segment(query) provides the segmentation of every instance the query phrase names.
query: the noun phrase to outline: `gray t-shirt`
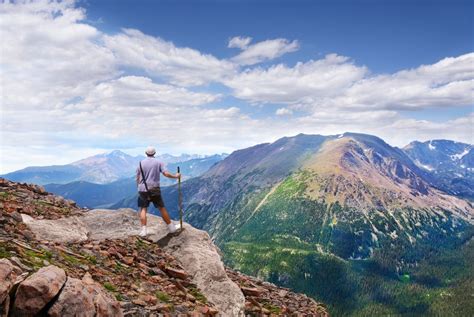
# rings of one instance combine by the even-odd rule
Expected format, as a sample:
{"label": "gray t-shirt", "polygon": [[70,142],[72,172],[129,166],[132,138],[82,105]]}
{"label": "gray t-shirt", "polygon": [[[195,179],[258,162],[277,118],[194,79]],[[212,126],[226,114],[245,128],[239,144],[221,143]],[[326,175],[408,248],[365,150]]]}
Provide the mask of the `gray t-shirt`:
{"label": "gray t-shirt", "polygon": [[[148,157],[141,161],[142,169],[145,177],[148,189],[154,188],[160,186],[160,173],[162,173],[166,170],[164,164],[157,159],[152,157]],[[142,192],[146,192],[146,190],[141,174],[139,165],[136,170],[136,174],[139,180],[138,191]]]}

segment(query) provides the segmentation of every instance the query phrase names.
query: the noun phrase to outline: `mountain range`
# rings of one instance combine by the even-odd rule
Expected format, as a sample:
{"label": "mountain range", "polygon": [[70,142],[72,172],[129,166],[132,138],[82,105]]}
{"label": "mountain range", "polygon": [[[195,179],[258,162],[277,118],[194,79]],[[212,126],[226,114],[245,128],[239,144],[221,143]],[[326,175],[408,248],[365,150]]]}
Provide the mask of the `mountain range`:
{"label": "mountain range", "polygon": [[405,152],[418,166],[426,170],[432,177],[436,185],[441,189],[453,195],[469,199],[474,201],[474,150],[472,144],[467,144],[445,140],[433,140],[424,142],[413,142],[403,148]]}
{"label": "mountain range", "polygon": [[[410,150],[413,146],[402,149],[391,146],[376,136],[352,133],[328,136],[302,134],[236,151],[202,175],[184,182],[182,186],[186,221],[209,232],[223,252],[226,263],[235,269],[305,293],[330,305],[331,313],[338,315],[396,315],[408,313],[442,315],[445,298],[442,293],[456,294],[452,300],[465,305],[468,312],[474,309],[461,294],[469,290],[474,272],[469,262],[473,255],[469,244],[474,234],[473,218],[474,210],[471,202],[454,196],[453,182],[442,183],[437,176],[442,173],[450,177],[443,164],[433,165],[431,170],[423,166],[429,162],[421,159],[437,151],[422,153]],[[472,162],[468,159],[472,146],[465,144],[450,153],[461,159],[466,180],[472,177]],[[176,216],[177,187],[163,187],[163,194],[172,214]],[[114,207],[135,206],[136,198],[132,197],[118,202]],[[451,156],[434,159],[454,161]],[[446,147],[456,142],[444,141]]]}
{"label": "mountain range", "polygon": [[[137,193],[137,188],[135,176],[120,179],[106,184],[97,184],[85,181],[77,181],[65,184],[48,184],[44,185],[45,189],[50,192],[75,201],[78,205],[88,208],[106,208],[115,203],[121,198],[133,196]],[[180,161],[175,157],[169,156],[165,159],[169,162],[166,166],[168,170],[174,173],[179,165],[184,180],[198,176],[205,172],[212,166],[227,156],[225,154],[202,157],[190,156],[182,156],[178,158],[185,161]],[[174,185],[177,181],[161,176],[161,186]],[[133,175],[137,167],[135,164]]]}
{"label": "mountain range", "polygon": [[[129,155],[119,150],[115,150],[108,153],[100,154],[73,162],[65,165],[43,166],[37,166],[29,167],[0,176],[16,182],[32,183],[41,185],[48,184],[64,184],[82,181],[97,184],[107,184],[124,178],[128,178],[134,175],[139,161],[145,157],[141,155],[135,156]],[[177,156],[168,154],[155,155],[155,157],[166,164],[169,164],[168,168],[174,172],[177,163],[186,162],[186,169],[190,175],[196,175],[207,169],[209,165],[214,163],[217,158],[225,157],[225,154],[210,156],[184,154]]]}
{"label": "mountain range", "polygon": [[[452,315],[452,310],[463,316],[474,312],[471,298],[474,273],[472,241],[474,230],[472,145],[445,140],[411,143],[403,148],[392,147],[377,136],[354,133],[346,133],[339,135],[297,135],[239,150],[200,169],[200,173],[182,183],[186,221],[198,228],[206,230],[222,251],[226,264],[235,269],[308,295],[327,304],[332,315]],[[177,216],[178,189],[176,185],[162,187],[165,202],[173,218]],[[112,208],[136,207],[136,193],[127,196],[117,190],[119,202],[107,205]]]}

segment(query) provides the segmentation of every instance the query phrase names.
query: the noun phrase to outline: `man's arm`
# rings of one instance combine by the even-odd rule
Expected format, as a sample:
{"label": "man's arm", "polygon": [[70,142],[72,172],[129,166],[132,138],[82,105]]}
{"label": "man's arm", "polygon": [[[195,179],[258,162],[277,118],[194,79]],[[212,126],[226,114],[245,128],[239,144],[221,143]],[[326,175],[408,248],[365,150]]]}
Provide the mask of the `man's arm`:
{"label": "man's arm", "polygon": [[167,177],[170,178],[177,179],[181,177],[181,174],[180,173],[172,174],[167,171],[163,171],[162,174]]}
{"label": "man's arm", "polygon": [[136,181],[137,185],[139,185],[140,179],[140,172],[139,168],[137,168],[136,173]]}

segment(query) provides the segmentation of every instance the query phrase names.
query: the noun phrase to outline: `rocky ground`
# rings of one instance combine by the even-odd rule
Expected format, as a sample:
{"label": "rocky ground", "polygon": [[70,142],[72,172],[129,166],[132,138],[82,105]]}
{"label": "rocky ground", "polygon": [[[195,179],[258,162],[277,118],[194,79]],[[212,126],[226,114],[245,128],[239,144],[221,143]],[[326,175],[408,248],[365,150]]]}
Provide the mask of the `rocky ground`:
{"label": "rocky ground", "polygon": [[[208,235],[202,232],[194,236],[196,229],[188,228],[177,238],[172,238],[163,245],[163,237],[158,236],[143,240],[131,231],[105,239],[91,229],[97,228],[104,231],[92,217],[94,213],[80,209],[75,203],[47,193],[39,186],[14,183],[0,178],[0,316],[31,315],[70,316],[79,311],[88,316],[156,316],[160,315],[183,316],[224,316],[223,311],[239,311],[241,315],[243,310],[229,310],[219,299],[227,299],[224,295],[225,289],[221,290],[222,298],[216,297],[215,287],[228,287],[219,276],[215,282],[207,284],[202,266],[206,264],[199,256],[204,257],[210,254],[215,257],[213,246],[207,245]],[[231,279],[237,286],[237,291],[242,293],[245,315],[255,316],[286,315],[313,316],[327,316],[326,310],[320,305],[306,297],[227,269],[225,279]],[[73,219],[75,223],[90,222],[82,238],[61,241],[37,230],[33,224],[49,223],[46,230],[62,232],[61,223],[67,227],[67,219]],[[189,258],[180,256],[180,249],[188,254],[190,249],[200,247],[201,244],[207,247]],[[222,264],[214,263],[209,270],[213,274],[221,269]],[[130,222],[129,213],[122,211],[124,224]],[[196,267],[189,266],[195,261]]]}

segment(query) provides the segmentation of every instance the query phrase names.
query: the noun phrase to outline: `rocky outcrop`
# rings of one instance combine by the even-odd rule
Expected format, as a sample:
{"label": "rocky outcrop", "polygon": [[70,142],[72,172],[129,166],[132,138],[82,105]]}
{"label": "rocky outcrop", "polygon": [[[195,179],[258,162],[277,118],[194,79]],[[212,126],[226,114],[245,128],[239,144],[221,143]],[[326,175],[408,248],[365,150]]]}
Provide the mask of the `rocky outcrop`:
{"label": "rocky outcrop", "polygon": [[66,281],[66,274],[63,270],[55,266],[48,266],[40,269],[20,284],[16,293],[15,300],[12,311],[13,315],[26,316],[30,316],[38,314],[59,292]]}
{"label": "rocky outcrop", "polygon": [[244,311],[245,298],[238,286],[228,277],[218,251],[207,233],[185,224],[185,230],[174,238],[168,239],[159,234],[154,234],[150,237],[152,240],[163,244],[164,249],[178,259],[188,273],[192,275],[194,281],[210,301],[216,305],[220,312],[226,316],[238,316],[243,315]]}
{"label": "rocky outcrop", "polygon": [[[185,224],[185,230],[177,235],[167,235],[167,229],[160,217],[150,216],[148,226],[151,233],[145,240],[137,236],[140,226],[136,212],[129,209],[84,211],[63,199],[43,192],[40,187],[14,183],[0,179],[0,206],[6,208],[0,209],[0,258],[9,259],[0,261],[0,317],[12,315],[12,307],[25,307],[28,296],[21,294],[32,280],[47,280],[52,275],[42,276],[47,271],[63,270],[66,276],[64,285],[54,297],[41,308],[42,304],[38,302],[36,310],[41,309],[40,315],[65,316],[79,314],[85,316],[151,316],[155,315],[178,316],[218,316],[267,315],[284,307],[265,310],[266,293],[252,294],[241,291],[253,286],[236,279],[223,266],[218,250],[207,233]],[[296,297],[287,296],[286,307]],[[50,291],[46,290],[39,298],[47,294],[51,297]],[[17,315],[24,314],[17,310]],[[249,302],[258,304],[250,306]]]}
{"label": "rocky outcrop", "polygon": [[[184,224],[185,229],[181,234],[174,236],[168,236],[167,228],[161,218],[149,214],[148,219],[148,227],[151,234],[148,239],[158,244],[178,260],[186,272],[191,275],[191,279],[210,302],[225,316],[239,316],[244,314],[245,304],[245,298],[240,289],[227,275],[218,251],[207,233]],[[61,243],[80,242],[89,240],[100,241],[107,239],[124,239],[138,234],[140,225],[135,211],[130,209],[110,210],[99,209],[89,211],[81,217],[73,217],[54,220],[36,220],[26,217],[25,222],[39,240],[47,240]],[[53,233],[52,229],[62,234]]]}

